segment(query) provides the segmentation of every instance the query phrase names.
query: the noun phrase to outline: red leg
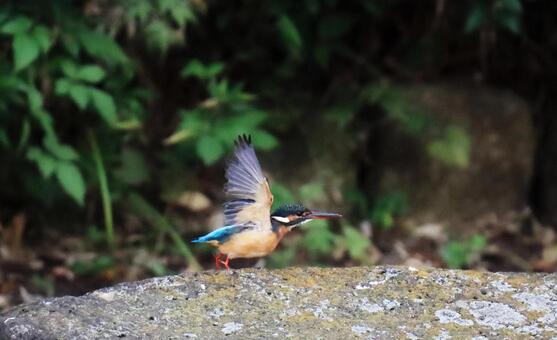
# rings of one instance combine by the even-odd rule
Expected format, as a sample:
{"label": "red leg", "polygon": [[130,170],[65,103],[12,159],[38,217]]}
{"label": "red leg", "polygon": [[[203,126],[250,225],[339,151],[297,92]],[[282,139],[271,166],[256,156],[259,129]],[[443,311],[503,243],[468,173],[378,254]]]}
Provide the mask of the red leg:
{"label": "red leg", "polygon": [[228,272],[229,270],[230,272],[229,261],[230,259],[228,255],[227,254],[226,259],[225,261],[221,261],[224,265]]}
{"label": "red leg", "polygon": [[220,270],[222,261],[221,260],[221,255],[222,254],[218,253],[214,255],[215,259],[216,270]]}

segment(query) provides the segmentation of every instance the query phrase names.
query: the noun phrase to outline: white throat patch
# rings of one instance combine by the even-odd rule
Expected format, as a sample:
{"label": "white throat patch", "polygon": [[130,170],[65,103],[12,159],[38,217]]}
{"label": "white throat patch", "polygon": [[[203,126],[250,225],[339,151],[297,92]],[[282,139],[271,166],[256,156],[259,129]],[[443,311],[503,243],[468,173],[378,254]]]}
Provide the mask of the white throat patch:
{"label": "white throat patch", "polygon": [[270,217],[274,219],[282,223],[289,223],[290,221],[287,217],[273,216]]}

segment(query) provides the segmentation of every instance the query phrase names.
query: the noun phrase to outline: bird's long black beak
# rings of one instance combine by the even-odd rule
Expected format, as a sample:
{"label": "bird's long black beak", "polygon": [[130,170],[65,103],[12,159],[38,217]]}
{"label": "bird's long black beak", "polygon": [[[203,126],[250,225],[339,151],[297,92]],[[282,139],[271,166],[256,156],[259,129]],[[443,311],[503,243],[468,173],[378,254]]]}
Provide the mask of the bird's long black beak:
{"label": "bird's long black beak", "polygon": [[310,215],[307,216],[311,219],[329,219],[338,218],[342,217],[342,215],[337,213],[329,212],[316,211],[312,211]]}

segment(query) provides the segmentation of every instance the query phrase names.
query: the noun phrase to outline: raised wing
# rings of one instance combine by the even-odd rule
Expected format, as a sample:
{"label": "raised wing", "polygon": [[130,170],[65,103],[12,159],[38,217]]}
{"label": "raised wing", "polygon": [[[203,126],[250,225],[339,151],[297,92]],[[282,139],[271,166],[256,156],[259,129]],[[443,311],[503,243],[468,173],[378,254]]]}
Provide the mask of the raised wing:
{"label": "raised wing", "polygon": [[268,182],[263,174],[252,144],[251,143],[251,137],[243,135],[239,137],[235,144],[235,149],[234,154],[228,163],[225,174],[226,182],[224,190],[228,200],[224,205],[225,225],[232,225],[253,224],[262,229],[271,228],[270,215],[270,209],[273,199]]}

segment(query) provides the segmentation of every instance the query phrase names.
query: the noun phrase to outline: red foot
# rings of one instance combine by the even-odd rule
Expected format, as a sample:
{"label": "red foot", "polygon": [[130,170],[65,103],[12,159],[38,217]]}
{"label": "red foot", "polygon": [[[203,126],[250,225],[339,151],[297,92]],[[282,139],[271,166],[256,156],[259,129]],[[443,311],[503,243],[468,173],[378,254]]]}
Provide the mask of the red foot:
{"label": "red foot", "polygon": [[229,270],[230,272],[229,261],[230,259],[228,255],[227,254],[226,259],[225,261],[221,261],[222,265],[223,263],[224,265],[228,272]]}
{"label": "red foot", "polygon": [[229,263],[230,259],[227,254],[226,257],[226,259],[224,261],[220,258],[222,258],[222,254],[215,254],[214,257],[215,257],[215,261],[216,269],[219,270],[221,269],[221,264],[223,264],[228,271],[230,270]]}
{"label": "red foot", "polygon": [[221,266],[221,254],[216,254],[214,255],[215,259],[216,270],[220,270]]}

